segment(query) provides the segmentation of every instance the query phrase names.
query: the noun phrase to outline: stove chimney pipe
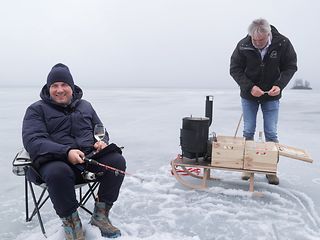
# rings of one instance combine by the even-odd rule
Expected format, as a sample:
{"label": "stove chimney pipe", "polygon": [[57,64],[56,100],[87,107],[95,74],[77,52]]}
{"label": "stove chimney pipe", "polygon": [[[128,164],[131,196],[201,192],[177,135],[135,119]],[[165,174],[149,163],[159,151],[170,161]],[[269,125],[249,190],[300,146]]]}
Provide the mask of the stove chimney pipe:
{"label": "stove chimney pipe", "polygon": [[212,121],[213,105],[213,96],[211,95],[207,96],[206,97],[205,113],[205,117],[209,118],[209,128],[211,125]]}

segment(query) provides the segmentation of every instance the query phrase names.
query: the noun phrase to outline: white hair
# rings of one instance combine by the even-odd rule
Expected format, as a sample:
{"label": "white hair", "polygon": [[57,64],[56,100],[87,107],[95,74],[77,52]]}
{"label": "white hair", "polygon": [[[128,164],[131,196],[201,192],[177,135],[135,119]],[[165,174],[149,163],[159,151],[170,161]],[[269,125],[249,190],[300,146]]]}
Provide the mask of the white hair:
{"label": "white hair", "polygon": [[258,35],[271,34],[271,27],[268,21],[262,18],[258,18],[260,19],[253,20],[251,24],[250,24],[248,28],[248,32],[249,36]]}

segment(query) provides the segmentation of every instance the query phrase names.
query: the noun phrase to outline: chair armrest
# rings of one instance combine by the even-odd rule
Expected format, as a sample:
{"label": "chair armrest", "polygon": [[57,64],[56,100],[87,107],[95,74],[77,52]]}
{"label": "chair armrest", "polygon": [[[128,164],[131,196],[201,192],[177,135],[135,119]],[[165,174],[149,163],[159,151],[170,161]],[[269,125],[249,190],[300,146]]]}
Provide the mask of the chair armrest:
{"label": "chair armrest", "polygon": [[14,158],[12,164],[12,171],[15,175],[20,176],[24,176],[25,174],[25,167],[27,166],[31,166],[32,161],[28,152],[23,148],[23,149],[18,152]]}

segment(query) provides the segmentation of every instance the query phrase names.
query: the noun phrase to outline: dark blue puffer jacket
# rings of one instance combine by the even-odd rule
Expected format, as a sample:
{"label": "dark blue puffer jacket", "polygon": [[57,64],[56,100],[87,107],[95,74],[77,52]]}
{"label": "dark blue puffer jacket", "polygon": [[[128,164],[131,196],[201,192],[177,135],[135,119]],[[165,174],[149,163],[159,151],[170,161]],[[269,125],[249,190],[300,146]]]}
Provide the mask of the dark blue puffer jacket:
{"label": "dark blue puffer jacket", "polygon": [[[78,149],[82,151],[86,154],[90,153],[93,149],[93,145],[95,142],[93,132],[95,124],[101,123],[101,122],[91,104],[85,100],[82,100],[82,90],[77,86],[75,86],[72,103],[65,107],[55,104],[50,98],[49,92],[45,84],[40,94],[41,99],[28,107],[25,114],[23,122],[22,133],[23,143],[25,148],[29,153],[36,167],[38,167],[44,163],[50,161],[67,161],[67,154],[70,149]],[[108,134],[106,134],[105,141],[108,142]]]}

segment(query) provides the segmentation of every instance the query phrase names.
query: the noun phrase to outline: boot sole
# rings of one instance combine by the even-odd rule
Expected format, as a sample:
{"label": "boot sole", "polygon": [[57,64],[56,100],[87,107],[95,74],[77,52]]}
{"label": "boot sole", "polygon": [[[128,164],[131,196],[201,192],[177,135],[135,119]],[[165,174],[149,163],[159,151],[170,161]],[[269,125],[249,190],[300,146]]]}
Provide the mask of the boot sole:
{"label": "boot sole", "polygon": [[101,235],[104,237],[111,238],[117,238],[121,236],[121,233],[110,234],[106,234],[102,232],[101,231]]}
{"label": "boot sole", "polygon": [[88,222],[93,226],[98,227],[101,233],[102,238],[103,237],[112,238],[117,238],[121,236],[121,233],[119,229],[119,232],[112,233],[104,232],[100,229],[100,227],[93,222],[92,219]]}

